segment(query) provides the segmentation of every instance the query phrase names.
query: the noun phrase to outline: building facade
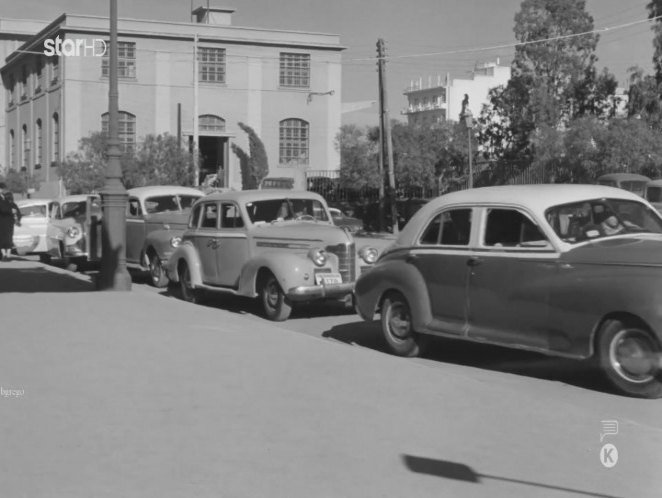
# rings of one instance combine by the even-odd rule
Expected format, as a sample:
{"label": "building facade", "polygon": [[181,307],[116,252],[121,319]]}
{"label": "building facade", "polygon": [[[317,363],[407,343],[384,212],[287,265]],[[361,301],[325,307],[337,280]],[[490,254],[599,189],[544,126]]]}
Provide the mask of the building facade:
{"label": "building facade", "polygon": [[[123,149],[132,150],[147,134],[181,135],[183,146],[196,144],[202,156],[200,181],[208,174],[219,174],[224,186],[241,188],[239,161],[230,149],[233,142],[248,152],[248,137],[237,125],[243,123],[254,129],[265,145],[270,167],[269,176],[295,176],[308,169],[339,169],[340,159],[333,142],[341,124],[341,46],[337,35],[236,27],[231,25],[232,9],[200,8],[194,11],[197,22],[191,23],[120,19],[118,25],[119,133]],[[4,139],[8,145],[3,157],[10,167],[37,174],[46,182],[57,180],[57,167],[66,154],[77,149],[81,138],[98,131],[106,131],[108,126],[109,18],[64,14],[41,30],[8,56],[1,72],[6,98]]]}
{"label": "building facade", "polygon": [[421,78],[417,82],[412,81],[410,87],[406,89],[404,93],[408,101],[408,106],[403,112],[407,117],[409,124],[427,125],[447,121],[459,121],[465,95],[469,97],[468,108],[474,116],[480,115],[483,105],[488,103],[489,90],[495,87],[507,84],[511,76],[511,70],[509,66],[502,66],[498,61],[476,65],[470,79],[452,79],[447,75],[443,80],[439,75],[434,82],[429,77],[426,85]]}

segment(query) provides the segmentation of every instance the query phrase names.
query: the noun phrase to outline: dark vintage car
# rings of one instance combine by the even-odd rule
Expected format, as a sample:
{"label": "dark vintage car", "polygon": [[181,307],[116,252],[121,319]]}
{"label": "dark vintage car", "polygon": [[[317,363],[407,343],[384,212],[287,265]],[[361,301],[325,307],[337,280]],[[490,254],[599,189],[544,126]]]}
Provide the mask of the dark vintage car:
{"label": "dark vintage car", "polygon": [[333,225],[325,200],[317,194],[305,191],[266,189],[211,194],[197,201],[193,208],[187,230],[183,234],[182,241],[168,260],[167,273],[171,280],[180,283],[181,298],[194,303],[204,291],[215,295],[232,294],[249,297],[259,297],[265,316],[275,322],[288,319],[294,303],[328,299],[342,300],[351,305],[352,290],[357,276],[372,265],[378,256],[378,250],[370,245],[357,244],[349,232]]}
{"label": "dark vintage car", "polygon": [[333,222],[335,225],[345,229],[353,233],[361,231],[363,228],[363,223],[360,219],[349,216],[340,209],[339,208],[329,207],[329,211]]}
{"label": "dark vintage car", "polygon": [[488,343],[595,362],[615,388],[626,395],[655,398],[662,396],[661,346],[662,330],[662,218],[652,206],[636,194],[616,188],[586,185],[528,185],[479,188],[445,195],[427,204],[411,219],[395,243],[383,253],[374,267],[359,278],[355,287],[356,310],[367,321],[380,312],[383,334],[393,354],[416,356],[431,335]]}
{"label": "dark vintage car", "polygon": [[167,286],[168,279],[163,266],[181,240],[181,236],[187,226],[191,208],[194,202],[204,195],[200,190],[183,186],[148,186],[129,189],[126,216],[126,260],[129,267],[143,271],[149,271],[152,285],[161,288]]}
{"label": "dark vintage car", "polygon": [[596,183],[600,185],[616,187],[633,192],[644,198],[646,185],[651,179],[643,175],[631,173],[610,173],[601,176],[597,179]]}

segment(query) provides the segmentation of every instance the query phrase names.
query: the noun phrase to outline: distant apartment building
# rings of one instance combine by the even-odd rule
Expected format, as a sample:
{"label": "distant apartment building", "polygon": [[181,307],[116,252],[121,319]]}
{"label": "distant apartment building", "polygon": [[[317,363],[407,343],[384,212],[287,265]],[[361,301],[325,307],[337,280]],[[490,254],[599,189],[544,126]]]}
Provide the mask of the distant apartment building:
{"label": "distant apartment building", "polygon": [[[128,19],[119,19],[118,26],[119,135],[124,150],[132,150],[148,134],[181,134],[183,145],[193,147],[194,136],[202,158],[200,180],[206,175],[220,173],[224,186],[242,187],[238,159],[231,149],[233,142],[248,151],[248,136],[237,126],[240,122],[252,127],[265,144],[272,176],[294,176],[308,169],[339,169],[340,158],[333,141],[341,125],[341,47],[338,35],[237,27],[231,24],[233,9],[200,7],[194,11],[196,22],[174,22]],[[43,182],[58,181],[57,167],[66,154],[77,149],[81,138],[108,128],[109,56],[104,47],[109,41],[109,19],[104,17],[64,14],[31,36],[9,54],[0,72],[5,90],[3,97],[5,126],[0,140],[9,144],[0,157],[9,167],[39,175]],[[43,50],[58,39],[71,41],[62,46],[62,56],[46,56]],[[71,53],[78,39],[83,44],[77,56]]]}
{"label": "distant apartment building", "polygon": [[447,75],[443,80],[439,75],[434,82],[431,76],[425,83],[421,77],[418,81],[413,81],[404,93],[408,101],[408,106],[403,112],[407,117],[409,124],[427,125],[447,121],[458,121],[462,110],[462,103],[466,94],[469,98],[468,108],[475,116],[479,115],[484,104],[488,103],[489,90],[495,87],[507,84],[511,75],[511,70],[509,66],[502,66],[498,61],[476,65],[473,70],[471,79],[452,79]]}

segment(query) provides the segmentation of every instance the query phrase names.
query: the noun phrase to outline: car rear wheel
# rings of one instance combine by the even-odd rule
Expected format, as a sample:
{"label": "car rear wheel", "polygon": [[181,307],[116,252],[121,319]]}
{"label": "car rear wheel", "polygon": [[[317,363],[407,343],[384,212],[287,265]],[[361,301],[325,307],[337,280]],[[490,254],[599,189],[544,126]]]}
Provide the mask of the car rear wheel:
{"label": "car rear wheel", "polygon": [[619,320],[608,320],[602,327],[599,334],[597,347],[598,361],[602,371],[611,385],[617,389],[620,393],[635,397],[648,398],[662,398],[662,372],[660,368],[660,356],[662,349],[659,343],[650,331],[638,324]]}
{"label": "car rear wheel", "polygon": [[288,319],[292,310],[291,304],[285,295],[282,288],[274,275],[270,273],[262,279],[260,290],[260,296],[265,315],[269,320],[276,321],[284,321]]}
{"label": "car rear wheel", "polygon": [[200,295],[199,291],[194,288],[191,281],[191,277],[190,270],[186,262],[181,262],[179,270],[180,292],[182,300],[192,303],[198,303],[200,300]]}
{"label": "car rear wheel", "polygon": [[163,288],[167,287],[169,280],[163,267],[161,260],[155,252],[150,252],[148,259],[149,269],[151,280],[152,285],[157,288]]}
{"label": "car rear wheel", "polygon": [[412,317],[410,307],[403,295],[398,292],[390,292],[384,299],[381,309],[381,319],[382,331],[387,344],[392,353],[400,356],[409,357],[414,357],[421,354],[427,344],[427,337],[414,331],[412,321]]}

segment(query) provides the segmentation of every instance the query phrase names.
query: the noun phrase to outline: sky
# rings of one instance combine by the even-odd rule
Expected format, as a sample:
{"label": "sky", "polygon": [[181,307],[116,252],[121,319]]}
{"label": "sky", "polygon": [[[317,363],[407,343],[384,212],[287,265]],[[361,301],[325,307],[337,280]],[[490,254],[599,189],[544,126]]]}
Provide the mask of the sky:
{"label": "sky", "polygon": [[[514,16],[520,8],[522,0],[325,0],[210,0],[210,6],[234,8],[233,25],[238,26],[338,34],[345,49],[343,55],[342,102],[377,101],[376,43],[379,38],[384,39],[387,53],[386,77],[390,118],[404,119],[401,113],[407,103],[403,92],[413,80],[450,74],[451,78],[467,78],[476,63],[492,62],[499,58],[502,64],[509,64],[514,53]],[[586,7],[600,36],[597,52],[599,70],[605,67],[615,75],[621,86],[627,86],[627,68],[637,65],[647,73],[652,73],[652,34],[650,22],[645,22],[647,0],[586,0]],[[0,17],[52,20],[62,13],[108,15],[110,1],[106,0],[0,0]],[[119,17],[189,22],[191,8],[207,4],[205,0],[118,0]],[[363,125],[377,125],[377,108],[375,104],[371,108],[345,114],[342,122]]]}

